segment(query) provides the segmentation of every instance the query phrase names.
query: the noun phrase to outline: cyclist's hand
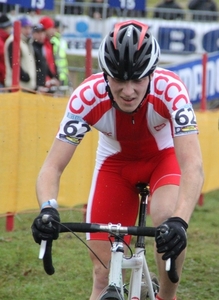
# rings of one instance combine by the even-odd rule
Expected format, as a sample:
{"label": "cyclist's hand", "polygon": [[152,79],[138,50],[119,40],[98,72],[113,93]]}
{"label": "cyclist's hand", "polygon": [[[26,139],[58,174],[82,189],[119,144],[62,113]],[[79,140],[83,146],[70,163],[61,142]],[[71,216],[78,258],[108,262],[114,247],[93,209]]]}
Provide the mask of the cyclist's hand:
{"label": "cyclist's hand", "polygon": [[178,217],[171,217],[164,222],[159,226],[157,227],[155,235],[155,239],[158,253],[165,253],[162,257],[163,260],[167,260],[169,258],[176,259],[182,251],[186,248],[187,242],[187,236],[186,231],[188,227],[188,224],[182,219]]}
{"label": "cyclist's hand", "polygon": [[[58,211],[55,208],[49,207],[46,208],[42,209],[38,217],[35,218],[31,227],[33,237],[36,243],[40,244],[42,239],[43,240],[55,240],[57,239],[59,235],[60,227],[59,222],[60,224],[60,219]],[[47,223],[46,223],[42,221],[42,216],[44,215],[48,215],[51,217],[51,221]]]}

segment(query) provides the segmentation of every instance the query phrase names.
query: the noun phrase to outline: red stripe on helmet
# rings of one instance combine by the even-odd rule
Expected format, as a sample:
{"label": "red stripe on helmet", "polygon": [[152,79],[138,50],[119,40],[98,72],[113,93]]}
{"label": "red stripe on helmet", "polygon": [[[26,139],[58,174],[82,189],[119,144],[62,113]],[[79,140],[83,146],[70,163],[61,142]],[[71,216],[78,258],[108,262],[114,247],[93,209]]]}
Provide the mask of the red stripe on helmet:
{"label": "red stripe on helmet", "polygon": [[114,30],[114,34],[113,39],[114,48],[117,49],[116,42],[116,40],[118,32],[120,29],[121,28],[128,25],[137,25],[142,29],[140,37],[138,44],[138,50],[139,50],[142,44],[144,38],[148,29],[148,25],[142,23],[135,20],[129,20],[127,21],[115,24]]}

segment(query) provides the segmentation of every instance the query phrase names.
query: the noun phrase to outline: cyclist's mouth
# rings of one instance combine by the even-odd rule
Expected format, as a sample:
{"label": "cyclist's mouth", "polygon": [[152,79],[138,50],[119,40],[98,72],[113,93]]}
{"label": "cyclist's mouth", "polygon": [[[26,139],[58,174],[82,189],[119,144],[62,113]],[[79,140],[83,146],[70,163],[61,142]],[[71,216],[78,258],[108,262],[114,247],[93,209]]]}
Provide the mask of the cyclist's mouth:
{"label": "cyclist's mouth", "polygon": [[131,102],[135,100],[135,98],[129,98],[131,99],[127,98],[129,99],[123,98],[121,96],[121,99],[125,102]]}

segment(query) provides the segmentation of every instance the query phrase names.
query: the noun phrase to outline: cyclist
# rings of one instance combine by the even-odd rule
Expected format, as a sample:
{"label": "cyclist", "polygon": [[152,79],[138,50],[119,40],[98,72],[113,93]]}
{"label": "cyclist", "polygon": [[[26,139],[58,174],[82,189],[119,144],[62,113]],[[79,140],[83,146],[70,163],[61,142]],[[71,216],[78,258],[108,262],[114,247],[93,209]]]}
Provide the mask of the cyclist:
{"label": "cyclist", "polygon": [[[103,40],[100,46],[98,56],[101,73],[95,74],[85,80],[73,93],[69,101],[56,138],[38,176],[36,188],[38,200],[41,210],[40,214],[35,219],[32,226],[33,235],[36,242],[40,243],[42,239],[58,239],[59,227],[54,221],[52,227],[42,223],[42,215],[46,213],[50,214],[54,220],[59,220],[59,214],[57,210],[57,199],[61,174],[71,159],[79,143],[92,126],[99,131],[99,141],[97,151],[95,168],[87,208],[87,222],[105,223],[109,222],[127,225],[134,225],[137,217],[139,199],[136,187],[137,182],[149,182],[152,196],[150,212],[153,224],[157,227],[155,241],[157,247],[155,253],[159,273],[160,289],[156,299],[170,300],[176,299],[177,285],[172,283],[167,276],[164,265],[166,259],[170,257],[176,259],[177,271],[181,275],[187,241],[186,233],[189,221],[200,194],[203,183],[203,174],[201,153],[197,135],[198,131],[195,114],[185,87],[176,74],[164,69],[157,67],[160,52],[158,43],[145,24],[134,20],[130,20],[116,24],[114,28]],[[110,247],[107,234],[102,233],[87,234],[88,244],[106,265],[110,258]],[[91,252],[90,256],[93,263],[93,287],[90,300],[96,300],[101,291],[107,284],[108,271],[100,263]],[[168,225],[170,230],[164,237],[160,233],[160,226],[164,224]]]}

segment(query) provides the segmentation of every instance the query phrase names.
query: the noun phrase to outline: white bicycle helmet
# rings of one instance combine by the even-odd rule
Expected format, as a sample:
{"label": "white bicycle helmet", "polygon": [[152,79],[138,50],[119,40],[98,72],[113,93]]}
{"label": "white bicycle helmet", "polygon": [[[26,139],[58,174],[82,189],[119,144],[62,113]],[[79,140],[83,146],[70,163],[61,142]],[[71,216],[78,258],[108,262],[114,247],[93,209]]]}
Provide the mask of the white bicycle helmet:
{"label": "white bicycle helmet", "polygon": [[151,74],[155,69],[158,63],[160,52],[160,48],[156,40],[148,30],[148,26],[135,20],[131,20],[123,22],[117,23],[114,28],[103,40],[99,49],[98,56],[99,66],[103,72],[111,77],[114,77],[123,80],[130,80],[143,78]]}

